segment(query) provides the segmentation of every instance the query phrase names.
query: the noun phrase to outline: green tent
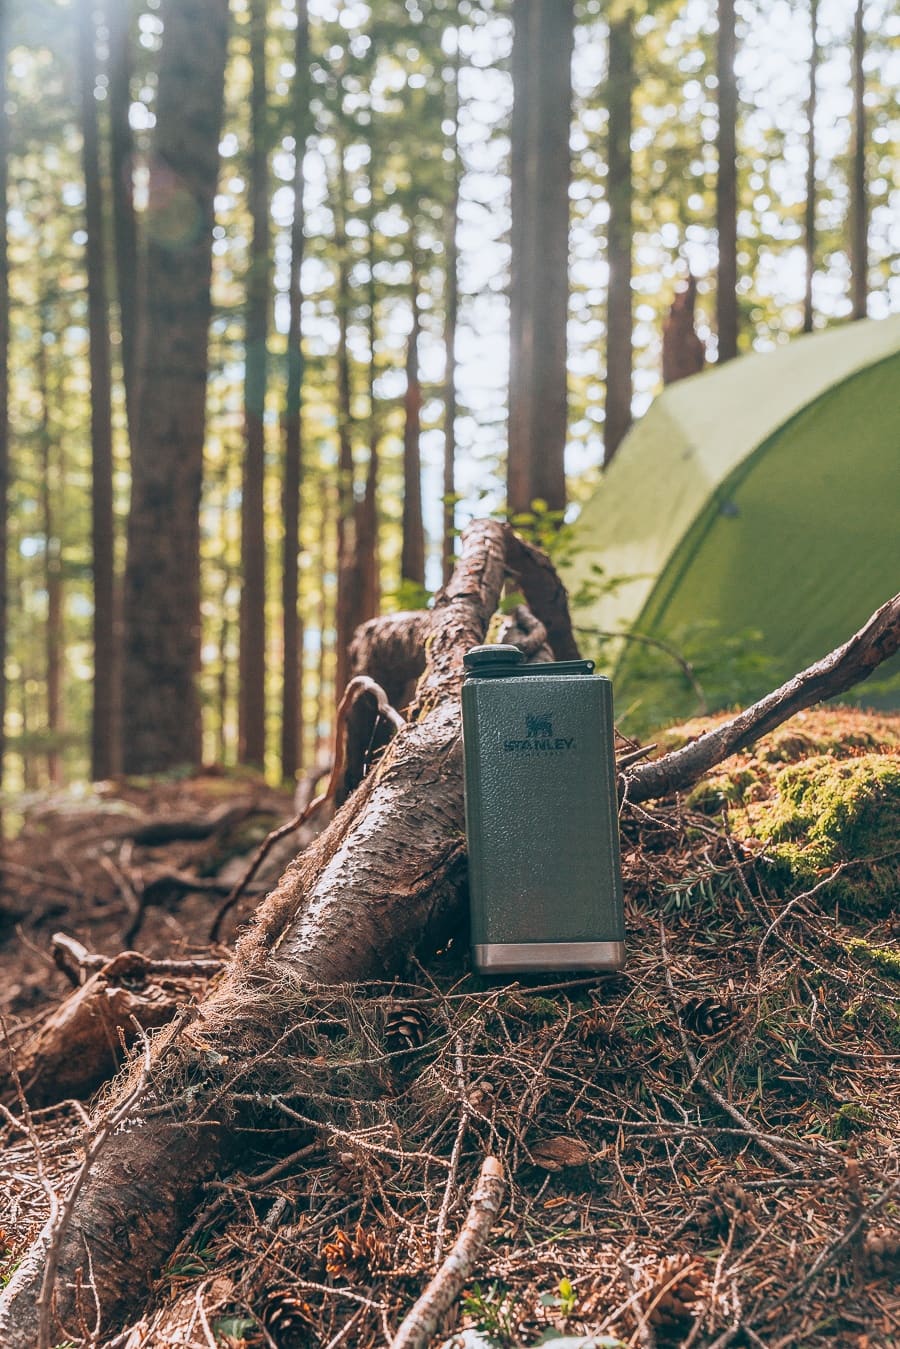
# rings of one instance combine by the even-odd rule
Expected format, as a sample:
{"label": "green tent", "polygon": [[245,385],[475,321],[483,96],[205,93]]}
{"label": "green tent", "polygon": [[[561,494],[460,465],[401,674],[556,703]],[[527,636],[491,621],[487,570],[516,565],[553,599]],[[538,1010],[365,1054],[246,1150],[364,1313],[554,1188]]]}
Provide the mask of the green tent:
{"label": "green tent", "polygon": [[[752,698],[824,654],[855,631],[876,608],[900,589],[900,315],[881,321],[858,322],[797,339],[771,353],[750,355],[671,386],[661,394],[631,432],[574,525],[571,555],[563,568],[585,650],[593,650],[616,678],[617,711],[639,727]],[[859,701],[875,706],[900,706],[900,660],[894,658],[860,691]],[[637,634],[626,640],[610,634]]]}

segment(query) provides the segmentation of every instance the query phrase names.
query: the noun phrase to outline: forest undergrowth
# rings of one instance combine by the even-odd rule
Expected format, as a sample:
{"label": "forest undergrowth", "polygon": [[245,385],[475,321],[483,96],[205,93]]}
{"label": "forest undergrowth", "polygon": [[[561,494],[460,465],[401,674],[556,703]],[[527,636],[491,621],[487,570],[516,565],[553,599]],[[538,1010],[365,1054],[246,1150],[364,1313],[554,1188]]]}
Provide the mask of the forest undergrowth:
{"label": "forest undergrowth", "polygon": [[[447,1333],[459,1344],[533,1345],[540,1337],[593,1335],[599,1345],[886,1347],[900,1341],[900,952],[896,911],[900,853],[884,847],[884,823],[900,806],[896,776],[874,771],[853,800],[840,792],[826,852],[800,807],[794,829],[782,819],[804,765],[831,763],[841,784],[865,761],[893,768],[900,744],[900,718],[831,710],[802,714],[716,772],[687,798],[621,809],[628,933],[628,970],[604,978],[517,982],[480,979],[468,970],[465,933],[416,961],[392,984],[281,990],[294,1009],[290,1030],[257,1062],[243,1102],[258,1132],[239,1172],[214,1180],[139,1321],[107,1346],[373,1346],[386,1344],[455,1238],[484,1156],[500,1158],[508,1181],[506,1204]],[[232,875],[262,832],[289,812],[286,800],[252,780],[207,779],[132,787],[65,829],[62,807],[42,806],[9,850],[2,903],[10,915],[0,948],[7,1055],[54,1012],[66,985],[47,954],[50,933],[60,928],[112,956],[131,942],[149,955],[216,956],[207,935]],[[0,1120],[0,1271],[7,1278],[48,1213],[49,1197],[80,1165],[87,1115],[72,1101],[28,1113],[12,1098]],[[110,840],[123,818],[181,816],[231,808],[220,830],[204,840],[160,843]],[[197,875],[216,884],[190,891],[184,878]]]}

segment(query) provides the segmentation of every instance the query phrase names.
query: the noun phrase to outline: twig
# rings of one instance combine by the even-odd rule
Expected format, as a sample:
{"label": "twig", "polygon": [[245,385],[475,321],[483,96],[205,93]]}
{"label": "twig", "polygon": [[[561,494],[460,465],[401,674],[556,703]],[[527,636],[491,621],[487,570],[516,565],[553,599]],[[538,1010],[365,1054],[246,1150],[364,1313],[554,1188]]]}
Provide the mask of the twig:
{"label": "twig", "polygon": [[900,649],[900,597],[900,593],[874,613],[863,627],[845,643],[748,708],[689,744],[650,763],[641,765],[626,775],[629,799],[634,803],[668,795],[692,785],[714,766],[775,728],[797,712],[843,692],[865,680],[877,667]]}
{"label": "twig", "polygon": [[457,1239],[440,1268],[405,1318],[391,1342],[391,1349],[426,1349],[445,1315],[459,1294],[473,1269],[501,1208],[505,1185],[502,1165],[497,1158],[487,1157],[482,1165],[465,1223]]}
{"label": "twig", "polygon": [[461,1038],[457,1035],[454,1042],[455,1060],[455,1071],[460,1099],[460,1116],[456,1136],[451,1154],[450,1165],[441,1207],[436,1227],[433,1259],[436,1265],[441,1257],[446,1223],[457,1179],[459,1161],[462,1145],[468,1122],[469,1106],[466,1095],[466,1087],[463,1067]]}
{"label": "twig", "polygon": [[789,1171],[796,1170],[796,1163],[792,1162],[781,1149],[773,1146],[742,1112],[723,1096],[706,1075],[691,1048],[678,1013],[678,1001],[672,980],[663,917],[659,915],[659,929],[665,979],[675,1013],[678,1018],[678,1029],[684,1052],[695,1079],[715,1102],[771,1156]]}
{"label": "twig", "polygon": [[376,698],[377,712],[392,724],[396,732],[406,726],[404,718],[394,709],[380,685],[367,676],[360,675],[351,679],[347,685],[336,712],[333,763],[325,789],[290,820],[269,833],[243,875],[235,885],[218,911],[210,931],[210,941],[218,941],[224,919],[237,903],[276,843],[298,829],[336,794],[343,775],[346,745],[344,731],[350,709],[362,694],[371,694]]}
{"label": "twig", "polygon": [[691,662],[674,646],[662,639],[636,632],[615,632],[577,626],[574,631],[606,640],[624,640],[658,649],[668,656],[679,666],[692,688],[698,701],[698,714],[705,715],[708,711],[708,699]]}

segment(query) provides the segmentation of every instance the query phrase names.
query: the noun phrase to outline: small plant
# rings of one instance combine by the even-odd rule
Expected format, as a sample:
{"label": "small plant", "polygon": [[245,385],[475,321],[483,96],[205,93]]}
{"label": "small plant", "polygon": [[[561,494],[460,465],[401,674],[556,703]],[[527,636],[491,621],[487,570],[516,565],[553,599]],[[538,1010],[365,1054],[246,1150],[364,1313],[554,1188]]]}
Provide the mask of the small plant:
{"label": "small plant", "polygon": [[574,1284],[565,1276],[558,1282],[556,1294],[547,1293],[542,1295],[540,1299],[541,1306],[558,1309],[563,1319],[569,1319],[574,1313],[577,1307],[578,1297]]}
{"label": "small plant", "polygon": [[485,1292],[477,1282],[463,1297],[462,1308],[464,1314],[472,1318],[475,1328],[501,1345],[511,1345],[516,1341],[513,1314],[513,1301],[511,1293],[495,1280]]}

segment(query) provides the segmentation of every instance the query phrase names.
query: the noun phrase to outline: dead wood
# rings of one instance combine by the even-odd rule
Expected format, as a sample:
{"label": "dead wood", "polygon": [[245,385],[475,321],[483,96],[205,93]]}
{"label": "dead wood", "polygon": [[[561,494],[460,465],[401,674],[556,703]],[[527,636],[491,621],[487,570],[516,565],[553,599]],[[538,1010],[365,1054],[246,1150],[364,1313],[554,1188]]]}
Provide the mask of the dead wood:
{"label": "dead wood", "polygon": [[[39,1108],[65,1099],[86,1097],[114,1073],[141,1032],[169,1024],[179,1007],[193,1001],[205,991],[209,978],[222,967],[222,961],[152,961],[135,951],[125,951],[110,960],[92,953],[75,941],[58,934],[53,939],[54,956],[70,977],[84,980],[16,1053],[15,1067],[30,1104]],[[5,1088],[0,1074],[0,1092]]]}
{"label": "dead wood", "polygon": [[504,1191],[504,1178],[502,1164],[495,1157],[487,1157],[482,1165],[465,1222],[456,1241],[434,1277],[403,1321],[391,1343],[391,1349],[427,1349],[442,1322],[476,1267],[478,1259],[501,1208]]}
{"label": "dead wood", "polygon": [[691,786],[726,758],[753,743],[795,714],[823,700],[838,696],[867,679],[877,667],[900,649],[900,597],[899,593],[874,613],[863,627],[845,643],[748,708],[691,743],[652,762],[632,768],[624,777],[624,789],[628,799],[634,803],[661,797]]}
{"label": "dead wood", "polygon": [[[321,835],[289,867],[237,947],[234,960],[191,1024],[163,1029],[153,1044],[148,1091],[136,1113],[109,1135],[71,1210],[67,1231],[58,1241],[57,1312],[61,1329],[77,1325],[75,1286],[89,1284],[88,1256],[104,1326],[109,1327],[144,1293],[197,1202],[202,1184],[239,1154],[248,1101],[278,1109],[279,1065],[299,1058],[290,1038],[296,1026],[295,1010],[312,985],[352,982],[393,972],[428,928],[459,913],[465,870],[459,696],[464,651],[483,641],[506,577],[512,573],[559,659],[577,654],[564,593],[549,562],[497,521],[477,521],[464,534],[460,561],[429,614],[393,623],[393,640],[413,629],[425,637],[426,663],[404,728]],[[699,776],[720,759],[809,703],[848,687],[897,649],[897,600],[840,651],[733,723],[734,734],[718,734],[716,759],[706,737],[684,767],[683,750],[651,764],[636,765],[623,775],[630,799],[646,799]],[[0,1341],[10,1349],[40,1349],[33,1308],[43,1277],[43,1254],[54,1237],[52,1225],[40,1236],[0,1300]],[[361,630],[373,659],[381,656],[383,629],[375,622]],[[100,1118],[100,1125],[131,1091],[127,1079]]]}
{"label": "dead wood", "polygon": [[139,846],[159,846],[178,841],[202,841],[226,830],[248,817],[257,808],[253,803],[238,805],[227,805],[205,816],[194,816],[150,819],[136,826],[124,827],[115,831],[116,835],[129,838]]}

